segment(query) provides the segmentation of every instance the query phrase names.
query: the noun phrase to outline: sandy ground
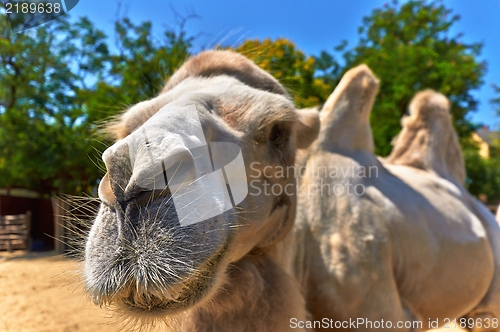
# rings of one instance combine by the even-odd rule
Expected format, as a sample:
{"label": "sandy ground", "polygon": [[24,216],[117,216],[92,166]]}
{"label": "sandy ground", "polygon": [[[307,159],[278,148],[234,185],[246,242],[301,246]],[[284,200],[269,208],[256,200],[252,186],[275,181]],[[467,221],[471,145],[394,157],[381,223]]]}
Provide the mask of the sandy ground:
{"label": "sandy ground", "polygon": [[110,313],[100,309],[85,298],[78,274],[79,263],[71,260],[49,254],[35,254],[23,255],[15,254],[11,255],[1,252],[0,257],[0,332],[72,332],[81,331],[98,332],[119,331],[117,327],[111,325]]}
{"label": "sandy ground", "polygon": [[[126,331],[121,324],[113,320],[112,313],[95,306],[85,297],[78,273],[80,265],[75,261],[48,253],[40,254],[25,254],[21,253],[7,254],[0,251],[0,332],[103,332]],[[457,332],[462,330],[450,328],[432,331],[450,332]]]}

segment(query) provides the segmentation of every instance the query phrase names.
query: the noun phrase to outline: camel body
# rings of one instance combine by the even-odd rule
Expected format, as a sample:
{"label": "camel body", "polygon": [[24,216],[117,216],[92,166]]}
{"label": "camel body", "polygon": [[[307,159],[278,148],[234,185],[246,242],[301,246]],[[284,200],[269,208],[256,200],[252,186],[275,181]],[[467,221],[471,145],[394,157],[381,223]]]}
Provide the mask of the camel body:
{"label": "camel body", "polygon": [[[488,320],[491,328],[499,317],[498,283],[500,230],[492,215],[459,184],[454,179],[461,177],[455,166],[446,168],[447,161],[440,160],[443,167],[432,170],[435,160],[422,169],[377,158],[373,152],[373,142],[369,125],[369,115],[379,83],[365,65],[348,71],[321,111],[321,130],[317,140],[308,151],[298,156],[298,164],[306,169],[300,180],[297,217],[294,232],[288,243],[296,251],[289,267],[303,287],[308,309],[316,321],[326,318],[341,322],[359,319],[360,326],[346,325],[346,330],[379,331],[383,320],[387,330],[404,331],[419,331],[437,327],[434,322],[441,326],[456,318],[470,318]],[[338,170],[325,176],[324,169],[332,166],[345,172],[339,175]],[[450,175],[448,179],[441,176],[443,168]],[[454,150],[455,146],[444,146],[440,148]]]}
{"label": "camel body", "polygon": [[[324,203],[325,196],[299,197],[299,208],[295,229],[296,240],[299,249],[295,263],[295,272],[304,288],[309,310],[316,319],[328,318],[341,321],[359,317],[374,321],[419,321],[426,325],[429,320],[438,320],[442,326],[446,320],[464,316],[477,306],[486,293],[493,279],[494,268],[493,255],[486,231],[495,227],[488,227],[472,212],[476,203],[463,191],[448,181],[410,167],[388,165],[362,150],[348,155],[326,152],[315,153],[307,162],[308,170],[313,165],[342,165],[346,167],[363,167],[376,166],[379,171],[379,178],[356,180],[367,188],[363,196],[340,197],[333,195]],[[326,185],[327,181],[304,179],[301,186]],[[332,187],[345,181],[327,183]],[[491,222],[485,214],[483,219]]]}

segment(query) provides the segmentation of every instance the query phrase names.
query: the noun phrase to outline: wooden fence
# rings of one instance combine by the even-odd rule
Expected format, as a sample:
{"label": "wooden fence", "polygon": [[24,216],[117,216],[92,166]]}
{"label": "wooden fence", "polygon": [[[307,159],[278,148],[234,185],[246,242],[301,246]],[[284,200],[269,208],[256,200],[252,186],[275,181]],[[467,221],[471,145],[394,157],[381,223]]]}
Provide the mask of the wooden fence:
{"label": "wooden fence", "polygon": [[31,250],[31,237],[30,233],[31,227],[31,213],[29,210],[26,214],[16,215],[0,216],[0,250],[7,250],[11,253],[14,249]]}
{"label": "wooden fence", "polygon": [[54,225],[52,205],[50,199],[27,197],[11,196],[1,195],[2,192],[0,188],[0,215],[2,216],[23,215],[30,211],[31,217],[30,233],[32,242],[32,250],[37,251],[46,251],[54,249]]}

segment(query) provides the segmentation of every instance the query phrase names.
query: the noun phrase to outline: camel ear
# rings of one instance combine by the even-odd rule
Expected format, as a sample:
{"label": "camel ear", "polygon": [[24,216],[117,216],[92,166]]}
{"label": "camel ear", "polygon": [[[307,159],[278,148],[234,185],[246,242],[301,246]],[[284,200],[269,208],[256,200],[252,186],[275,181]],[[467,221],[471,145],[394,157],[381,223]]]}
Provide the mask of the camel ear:
{"label": "camel ear", "polygon": [[297,136],[296,140],[297,144],[297,148],[304,149],[310,146],[318,136],[320,128],[320,124],[319,113],[317,109],[308,109],[304,110],[297,111],[298,116],[297,125]]}

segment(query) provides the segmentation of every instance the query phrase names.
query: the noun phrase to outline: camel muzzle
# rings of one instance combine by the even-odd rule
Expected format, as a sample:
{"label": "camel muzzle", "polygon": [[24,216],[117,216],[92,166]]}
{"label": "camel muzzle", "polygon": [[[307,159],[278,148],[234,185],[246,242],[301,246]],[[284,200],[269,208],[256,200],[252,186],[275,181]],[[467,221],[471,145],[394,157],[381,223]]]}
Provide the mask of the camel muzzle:
{"label": "camel muzzle", "polygon": [[[176,107],[169,104],[164,107],[143,125],[124,139],[116,143],[104,152],[103,159],[108,170],[107,179],[103,179],[103,186],[108,185],[112,190],[100,190],[100,194],[112,191],[118,204],[124,209],[131,202],[139,202],[149,195],[153,199],[157,196],[162,196],[164,191],[169,193],[181,226],[191,225],[220,215],[238,205],[249,194],[245,167],[241,150],[237,145],[231,142],[210,142],[205,136],[199,114],[195,105]],[[104,202],[107,197],[100,197]]]}

